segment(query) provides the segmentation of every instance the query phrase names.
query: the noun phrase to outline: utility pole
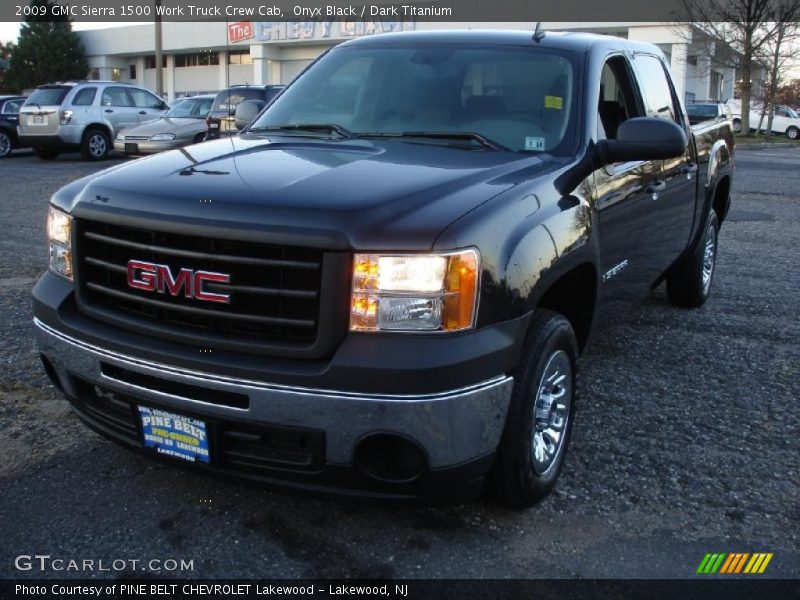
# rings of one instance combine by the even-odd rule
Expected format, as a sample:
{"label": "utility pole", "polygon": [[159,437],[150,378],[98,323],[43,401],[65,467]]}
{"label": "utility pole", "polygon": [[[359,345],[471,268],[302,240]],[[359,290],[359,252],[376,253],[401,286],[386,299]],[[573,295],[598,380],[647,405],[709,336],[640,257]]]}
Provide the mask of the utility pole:
{"label": "utility pole", "polygon": [[162,37],[162,19],[160,13],[160,9],[162,0],[154,0],[155,4],[155,50],[156,84],[156,94],[163,99],[164,88],[163,83],[163,72],[162,68],[163,64]]}

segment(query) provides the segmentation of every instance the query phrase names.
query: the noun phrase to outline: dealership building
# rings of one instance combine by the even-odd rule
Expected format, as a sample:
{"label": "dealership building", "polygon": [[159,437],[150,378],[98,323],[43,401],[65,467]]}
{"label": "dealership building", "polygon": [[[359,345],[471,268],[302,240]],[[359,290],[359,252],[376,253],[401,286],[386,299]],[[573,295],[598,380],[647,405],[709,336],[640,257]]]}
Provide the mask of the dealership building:
{"label": "dealership building", "polygon": [[[247,22],[234,23],[218,22],[166,22],[162,24],[163,70],[164,95],[170,99],[183,96],[217,91],[231,84],[287,84],[312,61],[329,48],[348,39],[394,31],[497,28],[533,30],[536,23],[436,23],[415,21],[347,22]],[[724,99],[733,97],[735,72],[731,65],[732,50],[727,44],[710,39],[694,26],[631,22],[585,23],[559,23],[543,23],[544,29],[593,32],[657,44],[669,59],[677,89],[689,100]],[[115,80],[140,84],[155,90],[155,24],[140,24],[79,32],[91,65],[90,78]]]}

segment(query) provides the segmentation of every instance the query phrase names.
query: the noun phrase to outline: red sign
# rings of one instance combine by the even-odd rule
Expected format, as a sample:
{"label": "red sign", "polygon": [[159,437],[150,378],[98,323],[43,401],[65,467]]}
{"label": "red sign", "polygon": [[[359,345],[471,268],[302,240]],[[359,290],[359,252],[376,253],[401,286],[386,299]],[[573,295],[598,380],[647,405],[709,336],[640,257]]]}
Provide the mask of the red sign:
{"label": "red sign", "polygon": [[228,34],[229,42],[232,43],[240,42],[255,37],[253,22],[241,22],[233,23],[228,25]]}

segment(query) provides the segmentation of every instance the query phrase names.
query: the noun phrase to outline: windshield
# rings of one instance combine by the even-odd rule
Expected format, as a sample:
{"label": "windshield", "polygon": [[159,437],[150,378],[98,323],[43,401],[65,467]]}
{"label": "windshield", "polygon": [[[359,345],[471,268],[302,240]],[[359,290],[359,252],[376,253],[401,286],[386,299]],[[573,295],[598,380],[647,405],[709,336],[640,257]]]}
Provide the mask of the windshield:
{"label": "windshield", "polygon": [[209,113],[214,100],[213,98],[200,98],[198,99],[187,99],[182,101],[169,110],[166,116],[173,118],[190,118],[205,119]]}
{"label": "windshield", "polygon": [[[546,152],[565,155],[574,151],[576,135],[576,74],[572,55],[552,50],[520,47],[480,47],[449,44],[406,47],[344,47],[332,51],[315,63],[277,98],[253,125],[253,129],[290,125],[317,124],[337,125],[358,136],[401,134],[409,132],[446,134],[471,133],[514,151]],[[427,143],[444,143],[441,138],[428,138]]]}
{"label": "windshield", "polygon": [[28,99],[26,103],[29,105],[31,104],[46,105],[60,105],[71,88],[66,86],[59,86],[57,87],[41,87],[35,90]]}
{"label": "windshield", "polygon": [[790,117],[795,119],[800,118],[800,115],[798,115],[797,111],[796,111],[789,107],[785,107]]}
{"label": "windshield", "polygon": [[214,102],[212,111],[212,115],[217,116],[231,116],[235,114],[236,109],[240,103],[246,100],[257,99],[264,100],[265,96],[265,92],[261,89],[257,88],[233,88],[228,90],[224,90],[218,94]]}

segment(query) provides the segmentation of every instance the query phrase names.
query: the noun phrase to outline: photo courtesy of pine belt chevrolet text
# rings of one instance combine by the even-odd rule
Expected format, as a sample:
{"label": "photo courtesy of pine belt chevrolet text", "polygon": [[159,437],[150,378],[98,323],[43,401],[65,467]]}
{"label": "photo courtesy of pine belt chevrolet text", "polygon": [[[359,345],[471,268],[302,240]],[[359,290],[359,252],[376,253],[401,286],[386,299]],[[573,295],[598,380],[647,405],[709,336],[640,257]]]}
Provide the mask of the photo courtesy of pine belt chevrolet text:
{"label": "photo courtesy of pine belt chevrolet text", "polygon": [[36,331],[44,369],[87,426],[122,445],[178,465],[281,489],[376,498],[439,500],[489,494],[505,505],[526,508],[546,496],[557,483],[580,404],[593,402],[576,388],[579,357],[609,315],[664,283],[670,302],[688,309],[702,306],[712,289],[720,228],[727,216],[734,165],[733,132],[729,113],[691,124],[659,47],[608,36],[537,31],[403,32],[351,40],[325,52],[269,103],[240,103],[235,119],[247,121],[239,133],[126,162],[73,182],[53,194],[48,217],[49,268],[33,290]]}

